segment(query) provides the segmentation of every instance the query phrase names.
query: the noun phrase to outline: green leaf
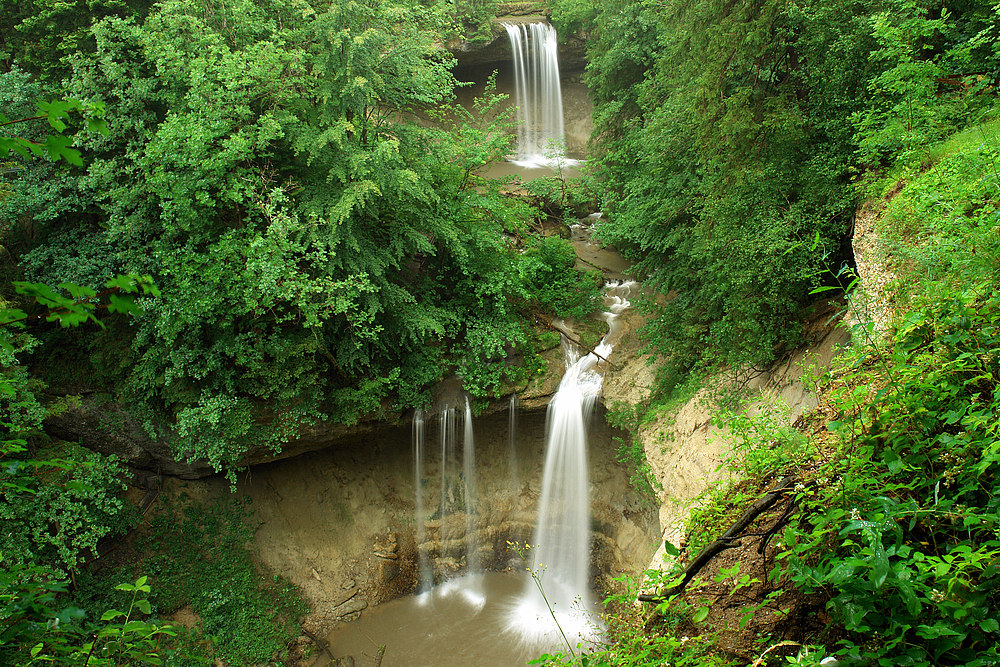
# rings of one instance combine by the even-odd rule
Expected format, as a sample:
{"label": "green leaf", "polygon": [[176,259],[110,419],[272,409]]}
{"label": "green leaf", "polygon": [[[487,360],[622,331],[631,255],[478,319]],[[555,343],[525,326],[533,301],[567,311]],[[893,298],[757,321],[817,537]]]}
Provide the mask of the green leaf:
{"label": "green leaf", "polygon": [[692,619],[695,623],[699,623],[705,620],[709,613],[709,607],[703,606],[696,610],[692,617]]}
{"label": "green leaf", "polygon": [[75,166],[83,166],[83,161],[79,151],[70,147],[73,141],[71,137],[55,135],[46,137],[44,144],[48,157],[54,161],[62,159]]}
{"label": "green leaf", "polygon": [[65,290],[71,294],[74,299],[80,300],[89,299],[95,297],[97,293],[89,287],[77,285],[73,283],[64,282],[59,284],[58,287]]}
{"label": "green leaf", "polygon": [[108,296],[109,302],[108,308],[109,312],[136,316],[141,314],[142,309],[137,306],[132,296],[128,295],[124,296],[120,296],[116,294],[112,294]]}
{"label": "green leaf", "polygon": [[680,550],[669,541],[664,541],[664,548],[667,555],[674,557],[680,556]]}
{"label": "green leaf", "polygon": [[[113,609],[104,612],[99,620],[104,621],[109,621],[119,617],[123,617],[126,615],[124,613]],[[119,585],[118,590],[124,590]]]}

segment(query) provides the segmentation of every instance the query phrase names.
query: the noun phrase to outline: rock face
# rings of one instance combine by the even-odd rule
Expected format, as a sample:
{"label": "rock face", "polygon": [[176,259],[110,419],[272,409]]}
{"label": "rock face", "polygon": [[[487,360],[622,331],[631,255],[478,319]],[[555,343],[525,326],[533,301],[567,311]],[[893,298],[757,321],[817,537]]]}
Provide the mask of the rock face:
{"label": "rock face", "polygon": [[[188,480],[213,476],[220,473],[206,461],[180,461],[167,438],[152,438],[133,417],[115,402],[96,398],[90,393],[82,398],[78,406],[46,419],[45,430],[51,436],[80,444],[105,455],[114,455],[131,467]],[[356,442],[391,438],[401,428],[408,428],[409,416],[396,413],[379,420],[372,419],[353,425],[324,422],[302,426],[297,437],[284,444],[278,453],[265,446],[251,446],[238,467],[250,467],[294,457],[317,450],[349,448]],[[523,407],[527,409],[544,408],[556,390],[564,370],[561,350],[557,347],[541,353],[548,364],[547,373],[516,388]],[[459,406],[465,399],[459,378],[452,377],[440,382],[433,392],[432,409],[439,409],[443,405]],[[486,412],[493,413],[508,409],[508,397],[490,402]]]}
{"label": "rock face", "polygon": [[[367,608],[415,591],[419,553],[428,555],[437,581],[465,570],[466,513],[451,513],[443,523],[437,512],[440,501],[440,458],[436,428],[427,422],[428,453],[424,467],[425,541],[417,544],[415,524],[415,483],[409,425],[361,436],[337,448],[308,453],[298,457],[257,466],[238,480],[238,493],[248,495],[258,524],[253,547],[260,561],[297,584],[311,604],[306,626],[318,632],[338,622],[351,620]],[[507,546],[507,541],[530,542],[539,498],[545,443],[546,411],[537,409],[520,412],[514,458],[509,447],[507,414],[499,413],[475,419],[478,500],[472,515],[480,563],[486,570],[523,569],[523,563]],[[599,586],[611,586],[610,578],[624,572],[637,572],[649,561],[659,532],[655,502],[630,488],[627,470],[616,461],[617,441],[623,434],[607,425],[601,414],[595,414],[590,433],[588,453],[592,499],[592,561]],[[204,500],[230,493],[225,479],[190,481],[170,480],[171,490]]]}
{"label": "rock face", "polygon": [[866,200],[859,208],[855,216],[852,246],[858,279],[847,318],[851,324],[871,325],[873,334],[879,337],[886,334],[898,302],[898,291],[894,286],[898,282],[900,273],[897,259],[893,257],[892,244],[881,239],[876,228],[876,223],[888,204],[902,188],[904,184],[901,180],[886,195],[885,199]]}
{"label": "rock face", "polygon": [[[549,18],[543,14],[529,14],[523,15],[505,15],[491,20],[489,36],[475,40],[455,40],[447,44],[446,48],[458,61],[458,68],[479,67],[487,65],[502,65],[510,62],[512,57],[505,26],[511,24],[546,22]],[[586,64],[585,54],[586,44],[586,35],[579,33],[571,35],[560,35],[559,46],[559,59],[561,71],[565,74],[582,71]]]}
{"label": "rock face", "polygon": [[[116,456],[131,467],[186,479],[197,479],[219,473],[206,461],[180,461],[167,438],[153,438],[117,403],[85,396],[77,407],[45,419],[45,430],[51,436],[78,443],[103,454]],[[368,421],[352,426],[327,422],[302,427],[297,438],[285,444],[279,454],[267,447],[250,447],[248,454],[241,460],[240,467],[251,466],[294,456],[313,450],[339,446],[358,438],[391,429],[395,422]]]}
{"label": "rock face", "polygon": [[[676,409],[643,426],[632,436],[639,439],[656,478],[662,487],[659,493],[659,523],[663,531],[659,545],[666,539],[677,546],[684,534],[685,522],[691,508],[700,495],[726,476],[720,466],[732,449],[732,433],[712,423],[713,409],[710,404],[710,391],[705,389]],[[839,347],[850,342],[850,333],[838,325],[836,314],[843,307],[838,301],[819,307],[807,328],[807,336],[811,343],[768,370],[747,380],[745,387],[748,397],[743,411],[752,415],[767,411],[780,424],[789,424],[818,404],[809,380],[828,368]],[[612,367],[605,384],[605,399],[610,406],[618,402],[636,406],[647,399],[654,382],[654,371],[647,358],[636,353],[640,343],[633,333],[624,338],[611,361]],[[662,566],[665,554],[661,545],[649,569]],[[632,313],[630,327],[633,332],[641,324],[641,316]]]}

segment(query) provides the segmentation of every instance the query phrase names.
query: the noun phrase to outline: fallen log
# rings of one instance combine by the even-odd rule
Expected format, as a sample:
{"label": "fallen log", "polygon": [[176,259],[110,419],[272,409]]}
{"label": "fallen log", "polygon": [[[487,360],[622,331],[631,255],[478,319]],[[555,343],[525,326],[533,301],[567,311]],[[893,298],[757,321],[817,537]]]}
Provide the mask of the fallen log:
{"label": "fallen log", "polygon": [[664,588],[656,594],[641,594],[637,598],[643,602],[659,603],[683,591],[694,577],[719,553],[725,550],[742,546],[740,535],[758,516],[776,504],[794,485],[796,479],[794,475],[789,475],[780,481],[777,487],[759,499],[722,535],[704,548],[685,568],[682,580],[676,585]]}
{"label": "fallen log", "polygon": [[302,628],[302,633],[326,653],[330,659],[332,664],[335,665],[338,663],[327,643],[309,630],[305,628]]}
{"label": "fallen log", "polygon": [[565,327],[557,325],[547,318],[539,315],[538,319],[542,320],[547,327],[557,332],[566,337],[581,348],[587,351],[605,362],[610,363],[607,358],[596,352],[596,346],[587,346],[576,336]]}

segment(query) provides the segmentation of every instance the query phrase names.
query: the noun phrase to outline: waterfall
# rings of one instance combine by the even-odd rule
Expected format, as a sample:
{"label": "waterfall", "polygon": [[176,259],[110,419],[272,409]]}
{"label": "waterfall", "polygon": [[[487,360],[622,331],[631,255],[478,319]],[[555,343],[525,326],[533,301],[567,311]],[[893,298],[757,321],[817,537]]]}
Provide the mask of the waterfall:
{"label": "waterfall", "polygon": [[508,474],[510,483],[515,487],[518,483],[518,464],[516,447],[517,441],[517,421],[518,399],[516,394],[511,394],[509,405],[508,426]]}
{"label": "waterfall", "polygon": [[[557,638],[560,629],[573,643],[593,639],[600,631],[599,624],[590,617],[589,562],[590,541],[587,460],[587,426],[591,412],[599,397],[603,379],[596,366],[611,353],[618,331],[615,319],[629,304],[627,297],[634,283],[608,283],[606,290],[608,333],[593,352],[582,356],[564,337],[563,341],[567,370],[549,406],[548,431],[541,497],[532,545],[533,558],[531,568],[544,592],[544,600],[532,581],[514,612],[509,627],[527,639]],[[557,617],[559,629],[552,624],[552,612]]]}
{"label": "waterfall", "polygon": [[416,542],[418,549],[418,592],[424,592],[430,589],[433,583],[433,576],[427,553],[419,548],[426,540],[425,514],[423,496],[423,472],[425,439],[424,430],[424,419],[422,410],[416,410],[412,422],[412,434],[414,462],[415,513],[416,535]]}
{"label": "waterfall", "polygon": [[515,102],[517,106],[518,134],[517,156],[512,162],[527,167],[547,166],[565,163],[563,112],[558,60],[557,36],[555,28],[546,23],[505,25],[509,38],[513,57],[515,84]]}
{"label": "waterfall", "polygon": [[478,543],[475,527],[475,510],[476,496],[475,473],[475,454],[472,412],[468,398],[466,398],[463,443],[463,467],[466,526],[465,544],[466,548],[466,573],[471,577],[481,574],[478,553]]}
{"label": "waterfall", "polygon": [[449,464],[454,464],[455,454],[455,409],[445,406],[439,414],[440,444],[440,474],[441,478],[440,491],[439,524],[439,540],[443,552],[445,545],[450,544],[452,537],[450,523],[448,519],[450,515],[450,507],[454,500],[453,489],[449,487]]}
{"label": "waterfall", "polygon": [[[481,608],[486,601],[482,591],[482,569],[480,561],[478,533],[477,529],[475,447],[471,405],[466,398],[463,417],[462,468],[458,469],[457,409],[446,405],[438,415],[440,454],[440,495],[438,509],[438,556],[455,562],[463,549],[465,557],[465,575],[434,587],[434,569],[429,559],[424,511],[424,481],[425,441],[423,412],[416,411],[413,418],[413,445],[415,465],[415,512],[419,598],[425,602],[437,594],[461,593],[473,607]],[[462,531],[460,513],[465,515],[465,527]]]}

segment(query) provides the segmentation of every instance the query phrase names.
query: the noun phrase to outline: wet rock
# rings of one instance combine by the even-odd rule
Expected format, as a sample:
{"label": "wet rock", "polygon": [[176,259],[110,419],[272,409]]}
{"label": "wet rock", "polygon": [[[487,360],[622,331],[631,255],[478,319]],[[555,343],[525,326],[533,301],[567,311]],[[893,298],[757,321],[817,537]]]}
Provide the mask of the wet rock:
{"label": "wet rock", "polygon": [[382,561],[378,563],[377,582],[380,588],[384,589],[395,579],[400,575],[401,570],[398,561]]}
{"label": "wet rock", "polygon": [[398,551],[398,536],[394,533],[389,533],[385,535],[377,537],[373,551],[374,555],[380,558],[392,560],[398,559],[399,556]]}
{"label": "wet rock", "polygon": [[[495,18],[491,22],[489,35],[472,40],[453,40],[446,45],[447,50],[457,59],[459,68],[510,63],[512,56],[505,24],[532,23],[547,21],[548,17],[537,11],[524,9],[515,14],[509,14]],[[589,35],[581,32],[570,35],[560,35],[558,47],[560,67],[563,72],[582,71],[586,64],[586,43]]]}
{"label": "wet rock", "polygon": [[334,598],[332,602],[332,607],[336,608],[344,604],[349,600],[353,598],[358,592],[358,588],[353,588],[346,591],[340,595]]}
{"label": "wet rock", "polygon": [[[206,460],[184,461],[172,445],[173,435],[169,433],[157,438],[151,437],[140,423],[115,402],[100,398],[94,393],[83,396],[76,407],[51,416],[44,423],[45,432],[54,437],[78,443],[102,454],[115,456],[133,468],[149,470],[184,479],[197,479],[219,473]],[[382,422],[374,418],[352,426],[327,422],[302,426],[296,436],[282,446],[279,454],[266,445],[251,446],[237,467],[251,466],[287,458],[323,448],[348,444],[363,436],[378,438],[385,437],[397,428],[399,414],[382,415]]]}
{"label": "wet rock", "polygon": [[359,596],[354,596],[346,602],[334,607],[333,614],[337,619],[342,619],[359,613],[368,607],[368,602],[363,598]]}

